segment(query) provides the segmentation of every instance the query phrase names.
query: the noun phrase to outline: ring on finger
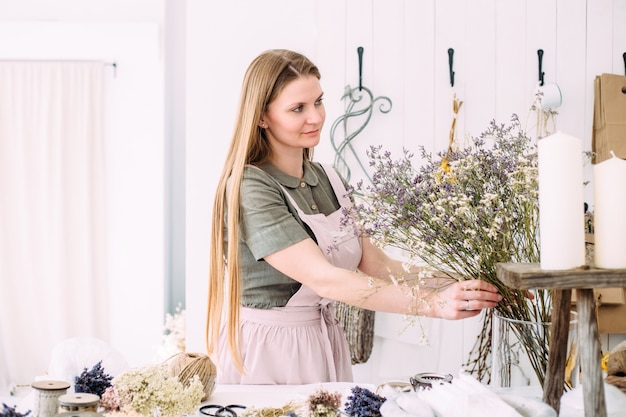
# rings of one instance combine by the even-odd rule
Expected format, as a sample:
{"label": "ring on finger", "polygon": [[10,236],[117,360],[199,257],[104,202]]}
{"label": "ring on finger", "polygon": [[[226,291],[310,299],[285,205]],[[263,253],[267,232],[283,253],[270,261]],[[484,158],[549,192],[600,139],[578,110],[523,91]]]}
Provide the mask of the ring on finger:
{"label": "ring on finger", "polygon": [[466,309],[464,310],[469,311],[471,310],[470,307],[470,300],[466,300]]}

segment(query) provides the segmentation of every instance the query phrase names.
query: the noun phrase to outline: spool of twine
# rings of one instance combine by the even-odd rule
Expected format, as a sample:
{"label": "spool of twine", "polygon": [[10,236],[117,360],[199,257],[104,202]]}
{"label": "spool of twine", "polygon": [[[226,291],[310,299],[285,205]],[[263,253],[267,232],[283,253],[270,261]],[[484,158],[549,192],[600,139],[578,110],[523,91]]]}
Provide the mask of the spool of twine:
{"label": "spool of twine", "polygon": [[52,417],[57,414],[58,404],[59,404],[58,399],[60,396],[65,394],[70,386],[70,384],[64,381],[38,381],[31,384],[35,391],[33,406],[33,417]]}
{"label": "spool of twine", "polygon": [[188,386],[195,375],[198,376],[203,385],[205,394],[202,399],[203,402],[210,397],[214,390],[217,371],[215,365],[207,355],[196,353],[191,353],[181,352],[171,357],[165,361],[170,376],[177,376],[184,385]]}
{"label": "spool of twine", "polygon": [[64,394],[58,398],[58,413],[71,412],[97,412],[98,410],[100,397],[98,395],[89,393],[73,393],[69,394]]}

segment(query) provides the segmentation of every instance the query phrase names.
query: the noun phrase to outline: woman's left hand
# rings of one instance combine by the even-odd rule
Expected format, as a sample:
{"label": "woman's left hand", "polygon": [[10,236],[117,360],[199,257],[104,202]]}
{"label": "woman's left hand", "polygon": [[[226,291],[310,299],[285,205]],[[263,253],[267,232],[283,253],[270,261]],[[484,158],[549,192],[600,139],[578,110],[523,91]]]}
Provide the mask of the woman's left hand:
{"label": "woman's left hand", "polygon": [[498,292],[496,287],[482,280],[465,280],[458,281],[444,288],[433,290],[426,300],[428,304],[426,315],[432,317],[456,320],[476,316],[484,309],[489,308],[493,308],[502,300],[502,296]]}

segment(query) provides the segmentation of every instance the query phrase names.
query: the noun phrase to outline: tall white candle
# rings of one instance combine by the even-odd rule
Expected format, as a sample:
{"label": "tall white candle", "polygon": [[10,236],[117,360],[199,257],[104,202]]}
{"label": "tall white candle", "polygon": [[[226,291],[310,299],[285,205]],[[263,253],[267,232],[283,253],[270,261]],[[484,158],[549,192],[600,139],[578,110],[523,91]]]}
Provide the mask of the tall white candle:
{"label": "tall white candle", "polygon": [[538,141],[539,220],[540,244],[540,265],[543,270],[563,270],[585,265],[584,205],[583,192],[583,164],[582,143],[580,139],[558,132]]}
{"label": "tall white candle", "polygon": [[613,157],[594,165],[594,263],[597,268],[616,269],[626,268],[626,161],[616,157],[612,151]]}

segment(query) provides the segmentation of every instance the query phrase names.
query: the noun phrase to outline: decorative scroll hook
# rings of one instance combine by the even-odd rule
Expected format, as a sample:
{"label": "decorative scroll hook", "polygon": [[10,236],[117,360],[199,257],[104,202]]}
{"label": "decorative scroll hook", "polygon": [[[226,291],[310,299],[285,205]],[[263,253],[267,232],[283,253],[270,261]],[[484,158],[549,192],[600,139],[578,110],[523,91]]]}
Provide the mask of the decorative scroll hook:
{"label": "decorative scroll hook", "polygon": [[540,86],[544,86],[544,78],[545,72],[542,71],[542,61],[544,52],[541,48],[537,51],[538,57],[538,68],[539,82]]}
{"label": "decorative scroll hook", "polygon": [[448,52],[448,58],[449,70],[450,84],[453,88],[454,84],[454,79],[455,73],[453,70],[453,61],[454,49],[449,47]]}
{"label": "decorative scroll hook", "polygon": [[358,60],[359,80],[359,91],[363,90],[362,89],[362,68],[363,54],[364,48],[360,46],[357,49],[358,56]]}

